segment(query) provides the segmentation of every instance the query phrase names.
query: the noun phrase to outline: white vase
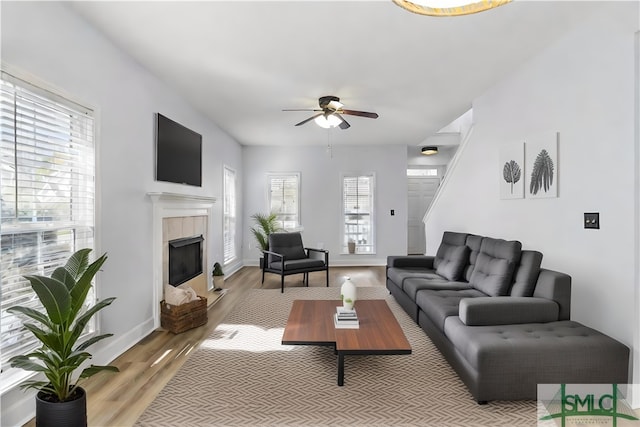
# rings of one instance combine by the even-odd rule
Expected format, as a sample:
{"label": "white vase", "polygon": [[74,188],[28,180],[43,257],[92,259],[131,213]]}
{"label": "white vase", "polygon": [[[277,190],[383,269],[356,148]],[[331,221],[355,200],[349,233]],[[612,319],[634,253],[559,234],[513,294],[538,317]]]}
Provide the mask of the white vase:
{"label": "white vase", "polygon": [[349,310],[353,309],[353,306],[356,300],[356,288],[355,283],[351,282],[350,277],[345,277],[345,281],[343,283],[341,287],[341,296],[344,308]]}

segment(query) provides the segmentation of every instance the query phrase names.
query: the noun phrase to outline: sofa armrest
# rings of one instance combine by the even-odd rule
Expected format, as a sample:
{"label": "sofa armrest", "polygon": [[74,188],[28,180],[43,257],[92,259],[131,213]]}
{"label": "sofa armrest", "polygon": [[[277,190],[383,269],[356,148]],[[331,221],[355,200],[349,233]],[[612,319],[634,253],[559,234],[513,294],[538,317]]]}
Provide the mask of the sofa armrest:
{"label": "sofa armrest", "polygon": [[558,320],[569,320],[571,312],[571,276],[564,273],[559,272],[542,268],[539,274],[534,291],[533,297],[543,298],[555,301],[559,306],[559,315]]}
{"label": "sofa armrest", "polygon": [[506,296],[504,297],[487,297],[465,298],[460,301],[459,306],[459,316],[461,321],[468,326],[477,326],[498,325],[532,323],[544,323],[558,320],[559,312],[559,307],[557,303],[548,299],[532,297],[514,297]]}
{"label": "sofa armrest", "polygon": [[312,248],[304,248],[307,252],[308,258],[314,259],[318,259],[323,260],[323,261],[327,266],[328,264],[328,260],[329,254],[328,250]]}
{"label": "sofa armrest", "polygon": [[387,256],[387,267],[403,268],[412,267],[424,268],[429,269],[433,269],[434,256],[415,255],[408,256]]}

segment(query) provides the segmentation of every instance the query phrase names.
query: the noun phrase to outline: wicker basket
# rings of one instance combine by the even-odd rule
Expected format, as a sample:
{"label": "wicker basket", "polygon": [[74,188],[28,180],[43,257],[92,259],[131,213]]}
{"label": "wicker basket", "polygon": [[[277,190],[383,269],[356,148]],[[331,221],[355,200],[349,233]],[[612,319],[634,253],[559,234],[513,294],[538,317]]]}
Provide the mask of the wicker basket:
{"label": "wicker basket", "polygon": [[161,326],[166,329],[176,334],[181,333],[190,329],[206,324],[208,320],[207,313],[207,299],[199,295],[198,300],[176,306],[167,303],[163,300],[161,303]]}

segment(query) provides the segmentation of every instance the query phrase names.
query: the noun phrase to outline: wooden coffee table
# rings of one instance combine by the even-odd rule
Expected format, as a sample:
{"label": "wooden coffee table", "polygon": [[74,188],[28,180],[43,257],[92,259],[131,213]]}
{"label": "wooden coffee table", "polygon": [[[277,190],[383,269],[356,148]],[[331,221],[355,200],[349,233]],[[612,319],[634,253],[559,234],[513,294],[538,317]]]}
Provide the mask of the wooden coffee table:
{"label": "wooden coffee table", "polygon": [[411,353],[411,347],[395,317],[384,300],[357,300],[355,306],[360,325],[358,329],[335,329],[333,315],[336,311],[336,307],[342,305],[340,300],[294,300],[292,308],[284,332],[282,340],[282,345],[316,345],[333,346],[338,356],[338,386],[344,386],[344,355],[398,355]]}

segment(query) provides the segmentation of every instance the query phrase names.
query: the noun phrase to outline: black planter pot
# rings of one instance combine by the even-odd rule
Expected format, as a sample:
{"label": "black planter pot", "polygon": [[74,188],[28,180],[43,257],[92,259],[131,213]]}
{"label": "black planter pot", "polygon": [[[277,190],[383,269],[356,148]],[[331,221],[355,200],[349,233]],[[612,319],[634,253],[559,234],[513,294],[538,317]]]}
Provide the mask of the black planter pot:
{"label": "black planter pot", "polygon": [[36,427],[87,427],[86,391],[78,386],[77,391],[78,397],[74,400],[63,402],[52,402],[45,400],[46,393],[40,391],[36,397]]}

